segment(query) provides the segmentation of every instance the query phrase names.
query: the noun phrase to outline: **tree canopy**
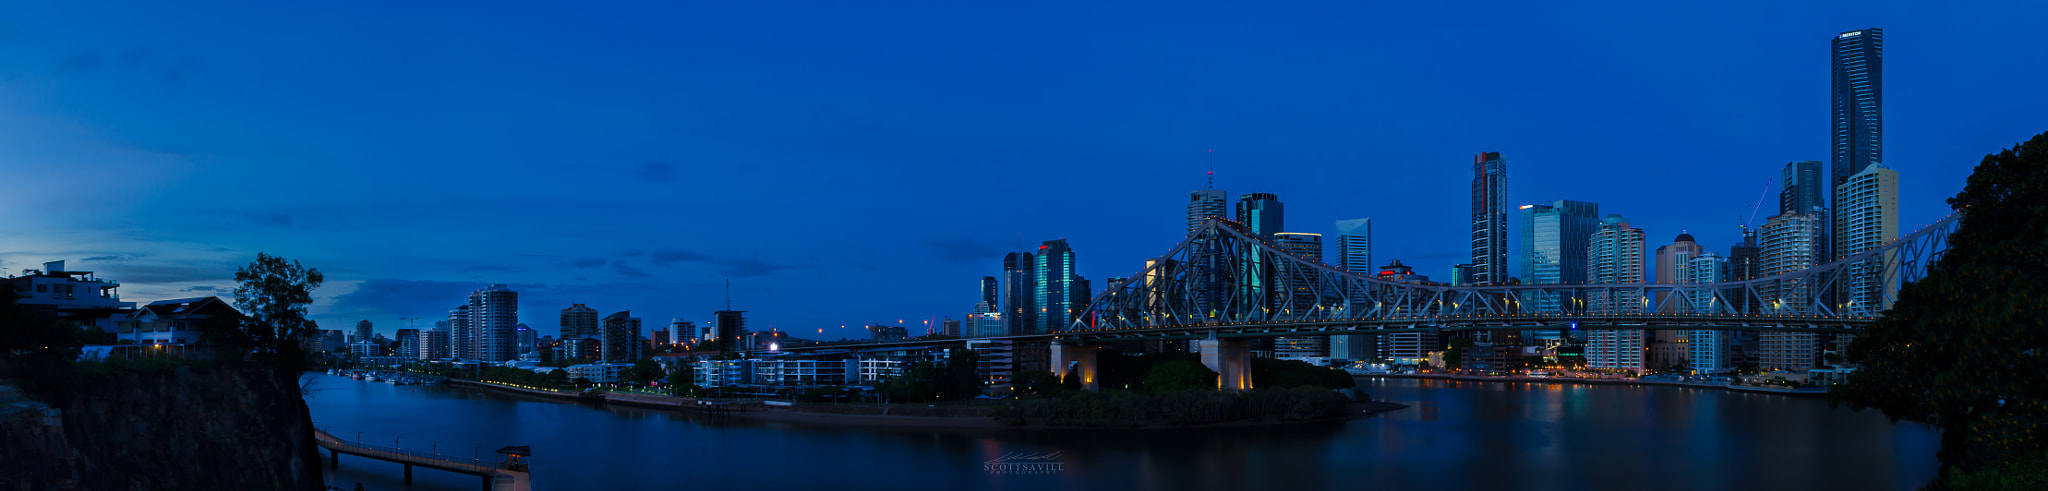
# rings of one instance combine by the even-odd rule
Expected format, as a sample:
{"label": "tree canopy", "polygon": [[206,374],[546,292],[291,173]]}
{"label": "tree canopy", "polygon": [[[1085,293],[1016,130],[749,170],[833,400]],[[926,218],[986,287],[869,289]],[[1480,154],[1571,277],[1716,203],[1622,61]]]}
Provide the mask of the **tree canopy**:
{"label": "tree canopy", "polygon": [[1956,231],[1949,237],[1948,250],[1924,279],[1904,285],[1891,309],[1848,347],[1848,360],[1862,366],[1830,396],[1857,409],[1873,406],[1892,418],[1926,422],[1942,428],[1943,476],[2012,464],[2043,453],[2048,421],[2048,349],[2048,294],[2042,279],[2048,277],[2048,132],[2005,151],[1984,157],[1968,180],[1966,187],[1947,202],[1965,215]]}
{"label": "tree canopy", "polygon": [[234,276],[239,285],[234,291],[235,304],[245,317],[243,330],[256,352],[277,356],[289,363],[295,362],[300,340],[318,333],[318,325],[308,317],[306,308],[312,301],[312,291],[324,283],[324,275],[316,269],[306,268],[296,261],[260,253],[255,261],[237,270]]}

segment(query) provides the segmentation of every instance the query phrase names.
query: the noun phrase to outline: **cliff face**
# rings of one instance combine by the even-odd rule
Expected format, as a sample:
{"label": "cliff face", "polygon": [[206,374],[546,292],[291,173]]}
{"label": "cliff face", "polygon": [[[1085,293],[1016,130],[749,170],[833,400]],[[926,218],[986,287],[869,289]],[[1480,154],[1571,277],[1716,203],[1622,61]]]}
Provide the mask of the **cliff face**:
{"label": "cliff face", "polygon": [[179,368],[155,373],[126,373],[79,389],[63,410],[21,399],[18,392],[0,385],[0,490],[121,489],[241,489],[322,490],[317,450],[312,440],[309,413],[299,394],[295,374],[279,374],[263,369]]}

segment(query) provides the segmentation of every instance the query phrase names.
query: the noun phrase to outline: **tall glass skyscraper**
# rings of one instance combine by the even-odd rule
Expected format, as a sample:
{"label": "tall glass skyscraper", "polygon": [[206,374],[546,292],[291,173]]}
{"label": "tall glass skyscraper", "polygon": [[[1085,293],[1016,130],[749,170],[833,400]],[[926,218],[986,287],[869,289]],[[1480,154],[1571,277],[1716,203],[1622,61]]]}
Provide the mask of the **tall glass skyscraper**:
{"label": "tall glass skyscraper", "polygon": [[1787,214],[1812,213],[1814,209],[1825,208],[1829,185],[1823,181],[1821,163],[1817,161],[1798,161],[1789,163],[1783,168],[1781,178],[1781,205],[1778,213]]}
{"label": "tall glass skyscraper", "polygon": [[1371,275],[1377,272],[1371,260],[1372,239],[1370,218],[1340,220],[1335,222],[1337,267],[1342,270],[1364,275]]}
{"label": "tall glass skyscraper", "polygon": [[1871,28],[1841,33],[1831,41],[1832,53],[1831,83],[1832,101],[1832,125],[1831,179],[1826,187],[1833,190],[1870,165],[1882,162],[1882,69],[1882,29]]}
{"label": "tall glass skyscraper", "polygon": [[1065,239],[1055,239],[1043,243],[1039,249],[1034,270],[1036,304],[1038,308],[1037,323],[1033,331],[1025,334],[1045,333],[1065,329],[1087,302],[1087,298],[1076,298],[1076,276],[1074,272],[1074,254]]}
{"label": "tall glass skyscraper", "polygon": [[1005,335],[1024,334],[1036,328],[1039,311],[1035,277],[1036,271],[1034,254],[1027,252],[1013,252],[1006,255],[1003,263],[1004,273],[1003,278],[1001,311],[1006,324]]}
{"label": "tall glass skyscraper", "polygon": [[487,362],[501,362],[514,360],[518,357],[516,327],[518,323],[517,310],[518,295],[505,284],[492,284],[471,294],[469,298],[469,320],[476,343],[475,360]]}
{"label": "tall glass skyscraper", "polygon": [[1520,259],[1523,284],[1577,284],[1586,282],[1586,248],[1590,237],[1600,226],[1599,203],[1570,200],[1557,200],[1550,204],[1523,205],[1520,209],[1522,226]]}
{"label": "tall glass skyscraper", "polygon": [[1262,238],[1269,240],[1284,230],[1284,217],[1283,206],[1275,193],[1250,193],[1240,197],[1236,210],[1237,222],[1243,225]]}
{"label": "tall glass skyscraper", "polygon": [[1204,189],[1191,192],[1187,212],[1187,233],[1192,236],[1208,219],[1227,219],[1229,210],[1226,191],[1213,189]]}
{"label": "tall glass skyscraper", "polygon": [[1508,277],[1507,210],[1505,183],[1507,173],[1505,161],[1499,152],[1486,152],[1475,156],[1471,186],[1471,230],[1470,243],[1473,284],[1505,284]]}

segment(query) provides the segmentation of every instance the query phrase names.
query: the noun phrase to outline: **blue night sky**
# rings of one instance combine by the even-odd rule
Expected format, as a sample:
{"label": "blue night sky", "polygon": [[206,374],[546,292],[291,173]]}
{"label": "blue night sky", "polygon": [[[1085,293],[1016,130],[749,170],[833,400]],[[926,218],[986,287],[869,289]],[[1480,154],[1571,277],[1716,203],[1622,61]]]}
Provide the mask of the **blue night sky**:
{"label": "blue night sky", "polygon": [[1376,263],[1397,258],[1443,280],[1465,256],[1471,155],[1498,150],[1508,157],[1512,203],[1590,200],[1646,229],[1653,249],[1684,229],[1724,253],[1765,186],[1788,160],[1828,160],[1828,40],[1845,29],[1885,28],[1885,163],[1902,173],[1902,224],[1908,231],[1938,219],[1979,158],[2048,129],[2048,55],[2037,32],[2048,3],[1774,2],[1674,7],[1651,1],[1587,5],[1400,2],[1289,8],[1233,3],[856,2],[653,5],[254,2],[227,6],[9,2],[0,15],[0,268],[15,272],[56,258],[122,282],[125,301],[226,293],[234,269],[262,251],[300,260],[329,275],[312,310],[328,330],[370,318],[387,334],[403,317],[442,318],[474,288],[507,282],[522,293],[521,320],[552,335],[560,308],[583,302],[606,313],[631,309],[653,328],[677,317],[703,322],[721,307],[724,278],[753,326],[837,339],[864,323],[964,316],[973,306],[978,278],[999,273],[1002,253],[1057,237],[1070,239],[1084,277],[1127,276],[1181,239],[1187,191],[1200,188],[1211,148],[1220,190],[1278,193],[1291,231],[1330,233],[1334,219],[1374,218]]}

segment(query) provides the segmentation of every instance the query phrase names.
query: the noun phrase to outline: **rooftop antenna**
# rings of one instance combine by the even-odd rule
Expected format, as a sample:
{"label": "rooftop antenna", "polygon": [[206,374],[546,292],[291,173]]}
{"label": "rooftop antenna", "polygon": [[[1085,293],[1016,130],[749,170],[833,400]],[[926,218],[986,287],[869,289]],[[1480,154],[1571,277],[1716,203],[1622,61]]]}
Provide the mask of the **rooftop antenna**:
{"label": "rooftop antenna", "polygon": [[725,289],[727,304],[727,311],[731,311],[730,281],[729,277],[728,279],[725,279]]}
{"label": "rooftop antenna", "polygon": [[1204,190],[1213,189],[1214,161],[1214,156],[1213,149],[1208,149],[1209,163],[1209,168],[1207,174],[1207,181]]}

